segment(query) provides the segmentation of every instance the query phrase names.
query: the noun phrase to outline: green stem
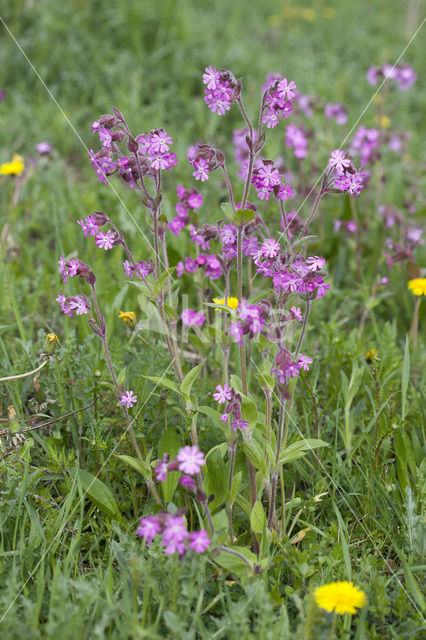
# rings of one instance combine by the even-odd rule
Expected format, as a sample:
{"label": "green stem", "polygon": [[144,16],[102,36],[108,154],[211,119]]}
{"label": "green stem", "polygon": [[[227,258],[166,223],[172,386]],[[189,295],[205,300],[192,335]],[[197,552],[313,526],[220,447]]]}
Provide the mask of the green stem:
{"label": "green stem", "polygon": [[315,214],[319,204],[321,198],[324,194],[324,192],[322,186],[315,200],[312,211],[305,224],[299,236],[298,240],[302,240],[304,237]]}

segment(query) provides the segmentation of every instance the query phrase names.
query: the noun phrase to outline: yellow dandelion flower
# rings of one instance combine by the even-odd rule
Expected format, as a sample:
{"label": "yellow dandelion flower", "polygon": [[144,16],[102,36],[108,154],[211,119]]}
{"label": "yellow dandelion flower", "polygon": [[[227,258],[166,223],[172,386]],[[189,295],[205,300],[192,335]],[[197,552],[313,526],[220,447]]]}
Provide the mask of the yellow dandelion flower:
{"label": "yellow dandelion flower", "polygon": [[[237,309],[238,305],[238,299],[235,297],[228,297],[227,302],[227,306],[234,310]],[[213,298],[213,302],[220,305],[225,305],[225,298]],[[219,311],[222,309],[216,308],[214,309]]]}
{"label": "yellow dandelion flower", "polygon": [[17,154],[14,154],[11,161],[7,163],[0,165],[0,175],[20,175],[24,169],[24,161],[23,157]]}
{"label": "yellow dandelion flower", "polygon": [[52,345],[58,343],[59,341],[58,337],[54,334],[52,333],[50,333],[46,335],[46,340],[47,344]]}
{"label": "yellow dandelion flower", "polygon": [[380,126],[384,128],[388,128],[390,126],[391,122],[390,118],[386,116],[382,116],[378,121],[379,121]]}
{"label": "yellow dandelion flower", "polygon": [[133,325],[136,323],[136,316],[134,312],[132,311],[120,311],[119,315],[118,317],[123,320],[126,324]]}
{"label": "yellow dandelion flower", "polygon": [[366,603],[366,594],[351,582],[345,581],[339,582],[333,582],[319,587],[315,590],[314,595],[317,605],[329,612],[334,612],[338,614],[346,614],[344,613],[356,614],[356,609],[363,607]]}
{"label": "yellow dandelion flower", "polygon": [[324,7],[323,12],[322,11],[324,19],[333,19],[335,15],[335,11],[333,8],[329,7]]}
{"label": "yellow dandelion flower", "polygon": [[412,291],[414,295],[419,296],[425,295],[426,297],[426,278],[417,278],[410,280],[408,283],[408,288]]}
{"label": "yellow dandelion flower", "polygon": [[377,351],[373,349],[372,349],[365,354],[365,359],[368,364],[370,364],[375,360],[377,359],[379,355]]}
{"label": "yellow dandelion flower", "polygon": [[316,11],[314,9],[306,8],[301,11],[301,17],[307,21],[312,21],[314,20],[316,15]]}
{"label": "yellow dandelion flower", "polygon": [[292,7],[288,6],[283,8],[282,13],[285,19],[292,19],[298,16],[298,10]]}

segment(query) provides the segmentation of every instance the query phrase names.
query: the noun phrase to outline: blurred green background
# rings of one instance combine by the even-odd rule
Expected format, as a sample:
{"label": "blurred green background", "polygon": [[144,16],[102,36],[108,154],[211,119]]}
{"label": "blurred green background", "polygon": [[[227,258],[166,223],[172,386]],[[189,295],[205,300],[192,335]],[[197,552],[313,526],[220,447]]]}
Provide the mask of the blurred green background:
{"label": "blurred green background", "polygon": [[[224,125],[220,118],[211,118],[202,100],[201,73],[207,64],[231,69],[237,77],[243,76],[246,99],[252,108],[257,104],[260,88],[268,71],[277,71],[295,80],[301,93],[320,95],[327,102],[342,102],[350,106],[348,130],[372,95],[372,89],[365,79],[365,72],[370,65],[396,61],[423,17],[424,5],[417,0],[357,0],[272,1],[236,0],[232,2],[199,0],[14,0],[3,12],[2,17],[55,98],[85,142],[90,140],[90,124],[98,114],[109,111],[111,103],[118,106],[129,119],[131,125],[143,130],[163,124],[187,145],[204,131],[206,122],[210,128]],[[1,31],[1,55],[0,88],[7,91],[7,100],[0,105],[0,136],[3,149],[12,147],[24,153],[33,151],[33,143],[46,138],[63,154],[75,154],[75,161],[86,159],[78,140],[13,40],[3,27]],[[424,94],[418,82],[410,98],[411,108],[399,122],[416,130],[425,125]],[[421,79],[425,59],[421,32],[403,55],[403,61],[412,64]],[[368,123],[368,111],[362,123]]]}

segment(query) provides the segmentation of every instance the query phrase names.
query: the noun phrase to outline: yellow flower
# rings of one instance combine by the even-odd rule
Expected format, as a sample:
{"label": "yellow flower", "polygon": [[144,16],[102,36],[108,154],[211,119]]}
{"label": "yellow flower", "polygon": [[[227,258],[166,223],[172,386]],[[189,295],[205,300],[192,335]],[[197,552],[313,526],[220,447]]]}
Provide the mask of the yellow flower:
{"label": "yellow flower", "polygon": [[329,7],[324,7],[323,12],[323,17],[326,19],[330,19],[334,18],[335,14],[335,10],[333,8]]}
{"label": "yellow flower", "polygon": [[[234,310],[237,309],[238,305],[238,299],[235,297],[228,297],[227,302],[227,306]],[[213,302],[220,305],[225,305],[225,298],[213,298]],[[221,310],[217,308],[216,308],[215,310]]]}
{"label": "yellow flower", "polygon": [[316,15],[316,11],[312,9],[308,8],[301,10],[301,12],[302,18],[308,21],[312,21],[314,20]]}
{"label": "yellow flower", "polygon": [[378,358],[378,354],[379,355],[377,351],[373,349],[372,349],[365,354],[365,359],[369,365],[372,361]]}
{"label": "yellow flower", "polygon": [[419,296],[426,295],[426,278],[417,278],[410,280],[408,283],[408,288],[415,294],[413,295]]}
{"label": "yellow flower", "polygon": [[387,128],[390,126],[391,122],[390,118],[386,116],[382,116],[379,120],[380,127]]}
{"label": "yellow flower", "polygon": [[59,341],[58,337],[54,334],[52,333],[50,333],[46,335],[46,340],[47,344],[52,345],[58,343]]}
{"label": "yellow flower", "polygon": [[345,581],[340,582],[333,582],[319,587],[315,590],[314,595],[317,605],[329,612],[334,612],[338,614],[350,613],[351,614],[356,614],[356,608],[363,607],[366,603],[366,594],[351,582]]}
{"label": "yellow flower", "polygon": [[23,157],[17,154],[14,154],[11,161],[7,163],[0,165],[0,175],[20,175],[24,169],[24,161]]}
{"label": "yellow flower", "polygon": [[133,325],[136,323],[136,316],[134,312],[132,311],[125,311],[127,312],[120,311],[120,313],[118,317],[122,319],[126,324]]}

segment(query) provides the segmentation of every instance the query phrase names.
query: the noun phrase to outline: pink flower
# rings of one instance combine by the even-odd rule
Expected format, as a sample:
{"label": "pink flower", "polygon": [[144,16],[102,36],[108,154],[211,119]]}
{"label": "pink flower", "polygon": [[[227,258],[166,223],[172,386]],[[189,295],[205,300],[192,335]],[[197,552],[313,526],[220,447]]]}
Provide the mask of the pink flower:
{"label": "pink flower", "polygon": [[207,89],[214,90],[217,88],[220,79],[220,75],[216,68],[211,66],[205,67],[205,72],[203,75],[203,83],[207,85]]}
{"label": "pink flower", "polygon": [[64,283],[68,282],[67,281],[68,272],[66,264],[66,261],[63,255],[59,258],[58,262],[59,266],[59,272],[62,276]]}
{"label": "pink flower", "polygon": [[184,542],[181,542],[176,540],[172,540],[168,542],[165,542],[163,537],[163,541],[162,543],[165,548],[165,552],[167,555],[171,555],[177,552],[181,556],[184,552],[185,554],[186,547]]}
{"label": "pink flower", "polygon": [[217,385],[216,388],[217,393],[213,394],[214,399],[220,404],[222,404],[231,399],[232,396],[230,387],[225,383],[223,387],[221,385]]}
{"label": "pink flower", "polygon": [[344,152],[340,150],[335,150],[331,152],[328,164],[329,167],[335,167],[338,172],[343,172],[345,168],[349,167],[351,163],[349,158],[347,158]]}
{"label": "pink flower", "polygon": [[60,303],[61,309],[64,314],[70,316],[68,317],[72,317],[73,313],[73,312],[68,304],[67,299],[61,292],[59,292],[56,301]]}
{"label": "pink flower", "polygon": [[177,459],[179,463],[178,468],[179,470],[188,475],[195,475],[199,473],[202,467],[205,463],[204,454],[199,450],[198,446],[194,445],[195,446],[185,446],[178,452]]}
{"label": "pink flower", "polygon": [[267,258],[273,258],[277,256],[280,250],[280,246],[278,242],[272,238],[266,240],[261,247],[261,255]]}
{"label": "pink flower", "polygon": [[209,176],[209,164],[208,160],[202,158],[193,164],[195,170],[192,175],[198,180],[202,180],[200,181],[203,182],[207,180]]}
{"label": "pink flower", "polygon": [[152,543],[152,541],[161,530],[161,526],[157,519],[153,516],[148,516],[140,520],[140,525],[135,532],[138,537],[144,537],[148,546]]}
{"label": "pink flower", "polygon": [[95,244],[100,248],[104,248],[106,250],[112,249],[114,245],[115,238],[115,234],[110,230],[106,232],[100,231],[96,234]]}
{"label": "pink flower", "polygon": [[130,264],[131,263],[127,260],[126,259],[123,263],[124,270],[127,278],[133,278],[133,276],[134,266]]}
{"label": "pink flower", "polygon": [[310,257],[306,258],[306,263],[308,264],[310,272],[311,271],[319,271],[324,267],[325,263],[325,259],[321,257],[316,256],[314,257]]}
{"label": "pink flower", "polygon": [[310,370],[309,369],[309,365],[313,363],[313,359],[309,357],[304,354],[300,354],[297,364],[300,370],[302,368],[306,371]]}
{"label": "pink flower", "polygon": [[173,143],[172,138],[168,135],[166,131],[160,129],[160,130],[152,135],[150,148],[149,151],[150,154],[157,153],[163,154],[169,151],[169,145]]}
{"label": "pink flower", "polygon": [[201,327],[205,323],[206,319],[204,314],[200,312],[196,312],[195,310],[191,309],[186,309],[182,311],[181,316],[182,321],[185,325],[190,326],[196,325]]}
{"label": "pink flower", "polygon": [[183,475],[178,481],[180,485],[193,491],[195,491],[195,483],[194,479],[190,476]]}
{"label": "pink flower", "polygon": [[189,544],[189,548],[197,553],[203,553],[209,546],[211,541],[206,531],[202,529],[195,532],[190,533],[189,536],[190,541]]}
{"label": "pink flower", "polygon": [[165,526],[163,533],[163,544],[166,545],[172,542],[182,542],[188,537],[188,533],[186,527],[186,522],[184,517],[176,515],[174,516],[169,516],[166,521]]}
{"label": "pink flower", "polygon": [[163,482],[166,480],[167,476],[168,467],[167,462],[168,458],[167,454],[164,454],[161,462],[159,459],[159,463],[155,469],[156,478],[158,482]]}
{"label": "pink flower", "polygon": [[120,403],[127,408],[131,408],[137,401],[137,397],[134,393],[134,392],[130,390],[123,393],[120,400]]}
{"label": "pink flower", "polygon": [[277,89],[279,96],[282,100],[287,100],[285,99],[291,100],[295,95],[296,85],[294,81],[287,82],[289,81],[285,78],[279,82],[277,86]]}
{"label": "pink flower", "polygon": [[89,313],[90,309],[86,298],[82,296],[76,296],[66,299],[70,309],[75,311],[77,315],[81,315]]}
{"label": "pink flower", "polygon": [[235,431],[239,430],[237,429],[243,430],[247,429],[249,426],[249,422],[241,419],[236,419],[232,421],[231,420],[230,426],[231,430]]}
{"label": "pink flower", "polygon": [[46,154],[52,151],[52,146],[47,142],[41,142],[36,145],[36,150],[41,154]]}
{"label": "pink flower", "polygon": [[299,321],[303,321],[301,320],[303,319],[300,307],[292,306],[290,309],[291,315],[292,313],[293,318]]}

